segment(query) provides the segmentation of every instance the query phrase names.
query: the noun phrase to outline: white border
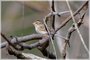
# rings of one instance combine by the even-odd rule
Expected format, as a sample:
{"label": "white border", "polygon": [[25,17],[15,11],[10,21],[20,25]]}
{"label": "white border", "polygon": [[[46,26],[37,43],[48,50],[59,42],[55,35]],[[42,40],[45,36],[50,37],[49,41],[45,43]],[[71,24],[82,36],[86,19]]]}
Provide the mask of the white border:
{"label": "white border", "polygon": [[[0,2],[0,34],[1,32],[1,0]],[[1,48],[0,50],[0,60],[1,58]],[[1,42],[1,34],[0,36],[0,44]]]}
{"label": "white border", "polygon": [[[3,1],[53,1],[51,0],[0,0]],[[87,0],[67,0],[70,1],[89,1]],[[65,0],[54,0],[57,1],[67,1]]]}
{"label": "white border", "polygon": [[90,60],[90,0],[89,2],[89,60]]}
{"label": "white border", "polygon": [[[1,1],[51,1],[51,0],[0,0],[0,32],[1,32]],[[90,11],[89,11],[89,40],[90,40]],[[88,59],[66,59],[66,60],[88,60]],[[1,49],[0,49],[0,58],[1,60],[12,60],[12,59],[1,59]],[[88,1],[88,0],[69,0],[69,1]],[[55,0],[55,1],[65,1],[65,0]],[[0,42],[1,42],[1,35],[0,35]],[[90,44],[89,44],[89,50],[90,50]],[[90,7],[90,2],[89,2],[89,7]],[[89,59],[90,59],[90,55],[89,55]],[[13,60],[17,60],[17,59],[13,59]],[[58,59],[58,60],[62,60],[62,59]],[[89,54],[90,54],[90,51],[89,51]],[[36,60],[36,59],[33,59]],[[89,9],[90,10],[90,8]],[[90,43],[90,41],[89,42]],[[19,60],[19,59],[18,60]],[[21,59],[20,59],[21,60]],[[25,59],[26,60],[26,59]],[[48,59],[49,60],[49,59]]]}

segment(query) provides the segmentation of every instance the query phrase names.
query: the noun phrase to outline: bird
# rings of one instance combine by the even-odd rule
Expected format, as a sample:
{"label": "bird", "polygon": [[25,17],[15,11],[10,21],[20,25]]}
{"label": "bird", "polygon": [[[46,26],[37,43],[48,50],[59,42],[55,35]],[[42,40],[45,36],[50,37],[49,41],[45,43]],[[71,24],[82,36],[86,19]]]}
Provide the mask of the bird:
{"label": "bird", "polygon": [[[42,34],[44,38],[47,38],[48,36],[47,32],[44,25],[40,20],[35,20],[37,21],[33,22],[33,24],[37,33]],[[47,46],[48,48],[49,42],[48,40],[47,42],[46,42],[37,48],[40,48],[38,49],[43,48],[42,50],[46,49]]]}
{"label": "bird", "polygon": [[37,21],[33,22],[33,24],[37,33],[42,34],[47,34],[47,32],[44,25],[40,20],[35,20]]}

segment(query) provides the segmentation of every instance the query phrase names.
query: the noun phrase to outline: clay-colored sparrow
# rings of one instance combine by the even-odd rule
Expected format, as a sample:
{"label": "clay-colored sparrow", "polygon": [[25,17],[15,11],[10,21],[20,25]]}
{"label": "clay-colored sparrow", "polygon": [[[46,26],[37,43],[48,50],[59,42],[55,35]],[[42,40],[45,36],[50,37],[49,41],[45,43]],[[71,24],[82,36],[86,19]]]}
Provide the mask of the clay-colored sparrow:
{"label": "clay-colored sparrow", "polygon": [[42,34],[47,34],[47,32],[43,23],[38,20],[34,22],[33,23],[33,24],[35,27],[36,32]]}

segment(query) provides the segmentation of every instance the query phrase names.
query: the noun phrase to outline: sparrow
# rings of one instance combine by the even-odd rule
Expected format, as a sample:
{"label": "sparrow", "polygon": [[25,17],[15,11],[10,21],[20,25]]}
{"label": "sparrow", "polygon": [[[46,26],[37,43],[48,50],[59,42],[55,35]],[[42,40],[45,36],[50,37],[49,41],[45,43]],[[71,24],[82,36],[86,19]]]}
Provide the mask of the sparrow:
{"label": "sparrow", "polygon": [[[47,38],[48,37],[47,32],[43,23],[38,20],[34,22],[33,23],[33,24],[37,33],[42,34],[43,34],[43,36]],[[47,46],[48,48],[49,42],[48,40],[47,42],[46,42],[40,46],[38,48],[42,50],[46,49]]]}
{"label": "sparrow", "polygon": [[38,20],[37,19],[34,23],[33,21],[33,24],[37,33],[42,34],[47,34],[47,32],[43,23]]}

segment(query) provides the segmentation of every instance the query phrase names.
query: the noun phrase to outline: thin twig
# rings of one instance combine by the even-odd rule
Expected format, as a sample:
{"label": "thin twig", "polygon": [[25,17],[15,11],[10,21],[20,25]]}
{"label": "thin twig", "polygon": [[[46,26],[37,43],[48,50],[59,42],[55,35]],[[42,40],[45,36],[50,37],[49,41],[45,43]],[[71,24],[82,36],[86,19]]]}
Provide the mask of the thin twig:
{"label": "thin twig", "polygon": [[[38,39],[42,39],[43,36],[40,34],[33,34],[24,36],[20,37],[17,37],[18,43],[30,41],[37,39],[38,41]],[[7,42],[3,42],[3,44],[2,42],[0,48],[4,48],[6,46]],[[17,43],[16,39],[14,37],[12,40],[11,38],[11,43]]]}
{"label": "thin twig", "polygon": [[[21,53],[14,50],[14,49],[19,50],[15,48],[17,47],[14,46],[13,47],[11,41],[8,40],[4,35],[5,34],[1,34],[2,36],[2,38],[3,36],[5,40],[10,42],[9,43],[9,44],[7,48],[8,52],[12,55],[16,56],[17,58],[26,59],[22,54],[21,56]],[[21,46],[25,49],[29,49],[30,51],[33,47],[34,48],[38,46],[42,46],[42,44],[45,44],[41,42],[43,41],[39,40],[40,41],[30,45],[23,43],[25,44],[21,44]],[[48,58],[54,59],[56,57],[54,55],[45,49],[40,49],[40,50],[43,54],[45,56],[50,57]],[[12,52],[11,46],[10,48],[11,45],[13,49],[14,48]],[[46,55],[49,54],[49,56]],[[47,40],[47,42],[48,42],[48,41]],[[17,43],[18,43],[18,42],[17,41]],[[10,45],[10,46],[9,46],[9,45]]]}
{"label": "thin twig", "polygon": [[11,42],[10,40],[6,38],[6,37],[2,32],[1,35],[8,43],[10,45],[17,50],[21,50],[21,48],[16,47],[16,45],[12,43]]}
{"label": "thin twig", "polygon": [[6,49],[10,55],[13,55],[19,59],[29,59],[27,58],[24,56],[23,56],[21,52],[16,50],[10,45],[8,45]]}
{"label": "thin twig", "polygon": [[[52,43],[55,54],[57,60],[57,56],[56,51],[52,37],[51,32],[50,33],[49,29],[47,25],[47,22],[46,21],[48,20],[48,16],[45,16],[44,20],[43,18],[44,25],[46,29],[46,31],[47,31],[50,38],[51,43]],[[52,28],[55,29],[55,25],[54,27],[55,23],[55,16],[53,14],[53,19]],[[51,7],[53,12],[55,12],[54,4],[54,0],[52,2],[52,7]]]}
{"label": "thin twig", "polygon": [[52,0],[52,4],[51,8],[53,9],[51,9],[54,13],[55,11],[55,9],[54,2],[55,4],[54,0]]}
{"label": "thin twig", "polygon": [[47,59],[40,57],[30,53],[24,53],[16,50],[12,47],[10,46],[9,45],[7,49],[11,56],[12,55],[13,55],[19,59],[42,59],[47,60]]}
{"label": "thin twig", "polygon": [[[66,56],[66,49],[68,44],[70,46],[69,40],[70,40],[71,35],[76,29],[75,30],[75,25],[73,23],[72,25],[68,30],[66,37],[67,38],[63,38],[65,39],[65,43],[64,48],[62,54],[62,56],[65,60]],[[80,19],[77,23],[77,26],[80,27],[84,18],[84,17],[86,13],[87,12],[84,12]]]}
{"label": "thin twig", "polygon": [[[55,15],[52,15],[52,27],[55,31]],[[52,0],[52,7],[51,5],[52,10],[51,8],[52,12],[55,12],[55,9],[54,2],[55,4],[54,0]]]}
{"label": "thin twig", "polygon": [[82,43],[83,43],[84,46],[87,52],[88,54],[89,52],[89,51],[87,47],[81,34],[78,27],[74,17],[73,14],[73,12],[72,11],[69,3],[68,0],[66,0],[68,7],[70,11],[73,22],[76,30],[79,35],[80,38]]}
{"label": "thin twig", "polygon": [[[72,25],[68,30],[66,38],[67,40],[71,40],[70,39],[72,32],[73,32],[77,29],[75,29],[75,24],[73,23]],[[80,27],[83,21],[84,17],[86,13],[87,12],[84,12],[80,19],[77,23],[78,29]]]}
{"label": "thin twig", "polygon": [[[59,28],[56,29],[54,33],[55,35],[56,33],[56,32],[62,28],[64,26],[71,20],[72,16],[70,16],[63,22],[62,23],[59,27]],[[76,16],[87,4],[88,6],[88,1],[86,1],[80,8],[76,10],[77,11],[73,13],[73,16]]]}
{"label": "thin twig", "polygon": [[46,22],[45,22],[47,17],[46,16],[44,20],[43,18],[44,24],[44,25],[48,33],[51,43],[52,43],[55,54],[57,60],[56,50],[54,44],[51,33],[49,30],[48,26],[47,26]]}
{"label": "thin twig", "polygon": [[43,50],[39,48],[39,49],[42,53],[43,55],[51,59],[56,59],[56,56],[52,53],[51,53],[46,49]]}
{"label": "thin twig", "polygon": [[48,39],[50,38],[42,38],[44,39],[40,40],[39,41],[32,44],[29,44],[31,45],[24,43],[20,45],[22,45],[24,49],[29,49],[30,50],[34,48],[36,48],[40,46],[41,46],[48,41],[50,41]]}

